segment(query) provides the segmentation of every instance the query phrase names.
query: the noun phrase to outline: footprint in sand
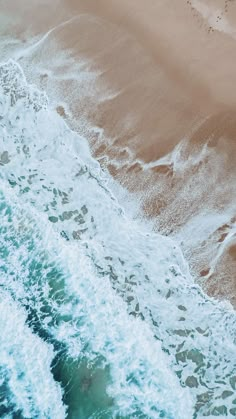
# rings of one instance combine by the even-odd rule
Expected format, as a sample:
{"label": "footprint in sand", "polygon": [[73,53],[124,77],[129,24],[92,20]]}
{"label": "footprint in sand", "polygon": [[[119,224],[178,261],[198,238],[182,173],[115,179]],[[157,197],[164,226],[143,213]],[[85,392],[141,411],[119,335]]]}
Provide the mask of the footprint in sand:
{"label": "footprint in sand", "polygon": [[186,3],[191,10],[192,14],[194,18],[197,22],[199,27],[205,29],[208,34],[210,34],[214,32],[217,27],[217,26],[225,15],[229,13],[229,8],[231,2],[231,4],[236,0],[228,0],[222,1],[222,9],[220,13],[216,16],[215,25],[216,23],[216,27],[214,30],[214,24],[210,26],[208,24],[204,24],[205,20],[194,6],[191,0],[187,0]]}
{"label": "footprint in sand", "polygon": [[199,27],[199,28],[203,28],[205,30],[209,33],[214,31],[214,29],[213,28],[208,26],[209,25],[204,24],[204,19],[198,11],[193,5],[191,1],[192,0],[187,0],[186,3],[190,9],[194,18],[197,23]]}

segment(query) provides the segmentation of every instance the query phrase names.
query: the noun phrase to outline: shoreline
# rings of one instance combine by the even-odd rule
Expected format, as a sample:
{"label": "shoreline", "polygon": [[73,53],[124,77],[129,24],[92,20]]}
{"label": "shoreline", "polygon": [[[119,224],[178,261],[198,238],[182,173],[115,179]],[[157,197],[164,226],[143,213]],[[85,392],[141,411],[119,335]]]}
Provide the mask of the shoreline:
{"label": "shoreline", "polygon": [[[21,38],[27,38],[27,21],[37,13],[37,23],[31,29],[35,37],[55,27],[55,29],[44,43],[30,55],[19,60],[29,77],[36,78],[36,84],[44,90],[56,88],[58,114],[68,119],[68,109],[73,127],[85,132],[93,154],[112,175],[142,203],[142,209],[146,217],[156,221],[155,227],[162,234],[168,235],[179,240],[194,275],[209,294],[219,298],[227,298],[236,306],[236,287],[234,274],[236,267],[236,254],[234,237],[236,206],[234,201],[236,178],[236,102],[234,65],[236,61],[234,52],[235,40],[231,34],[216,29],[220,22],[215,22],[214,31],[209,29],[209,14],[206,20],[195,6],[200,1],[148,1],[145,5],[140,1],[74,0],[67,0],[63,2],[58,1],[59,15],[50,15],[41,4],[28,6]],[[236,8],[233,2],[222,15],[222,20],[231,16],[230,26],[234,25]],[[50,55],[53,51],[59,57],[57,67],[50,69]],[[214,12],[212,0],[204,0],[208,8]],[[218,0],[217,7],[224,7],[224,0]],[[71,23],[64,25],[59,24],[72,18]],[[36,76],[31,69],[35,64],[37,68]],[[65,64],[59,60],[64,53]],[[78,128],[82,119],[85,126]],[[80,71],[86,75],[80,80]],[[25,11],[22,7],[22,20]],[[94,126],[97,132],[90,130]]]}

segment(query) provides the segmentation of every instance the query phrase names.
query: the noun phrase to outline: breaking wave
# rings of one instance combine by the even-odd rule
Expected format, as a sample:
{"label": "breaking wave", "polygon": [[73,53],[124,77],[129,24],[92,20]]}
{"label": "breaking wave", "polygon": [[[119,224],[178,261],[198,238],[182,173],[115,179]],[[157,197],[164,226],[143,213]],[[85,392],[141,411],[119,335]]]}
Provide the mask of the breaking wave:
{"label": "breaking wave", "polygon": [[212,300],[194,283],[180,249],[171,239],[152,232],[142,224],[128,217],[109,188],[107,176],[90,154],[86,140],[70,130],[63,120],[51,107],[46,95],[28,84],[20,66],[12,60],[0,65],[0,253],[1,269],[0,286],[1,326],[0,349],[0,416],[26,418],[125,418],[129,417],[183,419],[218,416],[236,417],[235,313],[230,305]]}

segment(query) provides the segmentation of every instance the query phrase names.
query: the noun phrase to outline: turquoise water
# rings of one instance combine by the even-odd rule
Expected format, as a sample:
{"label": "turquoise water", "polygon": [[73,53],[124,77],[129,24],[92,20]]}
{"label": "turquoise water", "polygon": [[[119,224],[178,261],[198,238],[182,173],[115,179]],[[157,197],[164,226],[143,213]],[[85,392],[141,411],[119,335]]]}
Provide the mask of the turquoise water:
{"label": "turquoise water", "polygon": [[60,116],[52,109],[46,95],[27,83],[22,70],[15,61],[0,64],[0,267],[1,271],[0,282],[0,417],[9,418],[166,418],[236,417],[236,404],[235,313],[229,305],[216,302],[205,296],[190,276],[187,265],[178,246],[168,238],[152,233],[148,228],[127,216],[108,186],[108,178],[91,156],[85,139],[71,131]]}

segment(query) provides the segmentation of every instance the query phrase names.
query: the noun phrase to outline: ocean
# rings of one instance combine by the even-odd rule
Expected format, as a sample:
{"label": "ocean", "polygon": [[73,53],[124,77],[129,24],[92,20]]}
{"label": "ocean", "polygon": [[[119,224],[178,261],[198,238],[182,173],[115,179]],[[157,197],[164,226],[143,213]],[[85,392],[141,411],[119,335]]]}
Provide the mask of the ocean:
{"label": "ocean", "polygon": [[55,109],[49,96],[30,82],[16,58],[0,62],[0,290],[0,418],[96,419],[155,418],[179,419],[225,417],[236,417],[236,373],[235,340],[236,315],[230,303],[216,300],[206,295],[190,273],[189,266],[178,243],[171,238],[154,232],[148,223],[132,216],[118,195],[109,175],[91,155],[87,139],[71,129]]}

